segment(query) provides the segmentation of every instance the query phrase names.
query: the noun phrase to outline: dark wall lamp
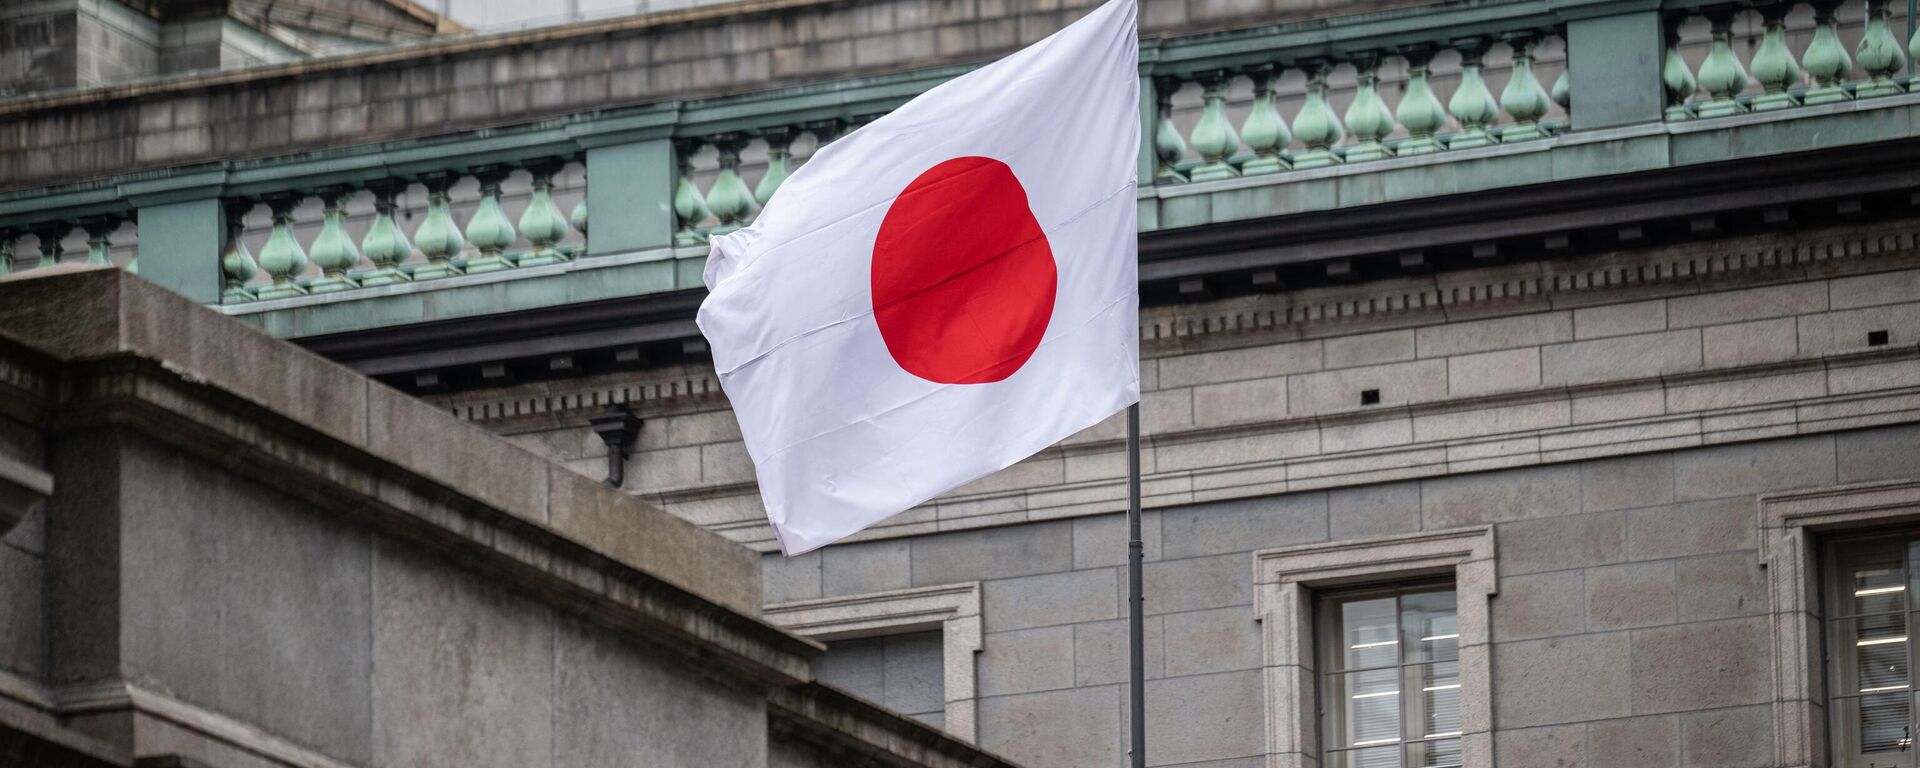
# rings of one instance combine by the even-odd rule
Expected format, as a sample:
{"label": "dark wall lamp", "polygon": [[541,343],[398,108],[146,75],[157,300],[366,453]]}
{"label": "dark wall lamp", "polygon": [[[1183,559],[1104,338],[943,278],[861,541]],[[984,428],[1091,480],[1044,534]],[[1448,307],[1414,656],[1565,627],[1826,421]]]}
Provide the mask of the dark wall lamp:
{"label": "dark wall lamp", "polygon": [[611,487],[620,488],[624,481],[624,469],[630,448],[634,445],[643,422],[640,418],[631,413],[624,404],[610,404],[604,412],[590,419],[591,428],[607,445],[608,468],[604,482]]}

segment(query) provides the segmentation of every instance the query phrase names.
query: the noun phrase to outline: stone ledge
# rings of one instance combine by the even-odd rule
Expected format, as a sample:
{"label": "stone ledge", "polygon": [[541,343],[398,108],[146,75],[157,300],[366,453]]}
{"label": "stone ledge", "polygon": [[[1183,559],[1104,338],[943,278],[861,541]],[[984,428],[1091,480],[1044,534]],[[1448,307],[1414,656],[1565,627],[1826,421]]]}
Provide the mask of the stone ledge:
{"label": "stone ledge", "polygon": [[432,408],[117,270],[104,269],[0,282],[0,333],[64,362],[62,393],[50,420],[54,429],[127,426],[283,489],[303,490],[323,507],[449,554],[521,591],[756,681],[780,685],[811,679],[807,661],[820,647],[760,621],[758,556],[666,513],[549,462]]}
{"label": "stone ledge", "polygon": [[834,755],[857,755],[869,761],[838,763],[853,766],[925,766],[929,768],[1017,768],[1017,764],[940,731],[825,684],[812,683],[774,691],[769,698],[769,714],[776,737],[790,737]]}
{"label": "stone ledge", "polygon": [[[1798,361],[1399,407],[1385,412],[1350,413],[1149,435],[1142,447],[1147,450],[1289,436],[1318,447],[1323,432],[1367,420],[1448,418],[1459,426],[1443,439],[1414,439],[1391,447],[1324,453],[1313,447],[1292,455],[1204,468],[1149,472],[1143,478],[1144,503],[1154,508],[1660,451],[1920,421],[1920,347],[1903,347]],[[860,541],[1119,512],[1127,503],[1124,477],[947,497],[848,538]],[[1845,380],[1861,376],[1882,381],[1883,386],[1761,403],[1575,422],[1570,411],[1573,402],[1628,393],[1659,395],[1704,384],[1726,387],[1808,374]],[[763,520],[709,525],[711,529],[763,552],[776,548]],[[753,485],[742,483],[649,495],[665,507],[729,494],[752,495]],[[1124,442],[1110,438],[1053,450],[1077,457],[1121,454]],[[992,509],[991,513],[962,512],[948,516],[939,510]]]}

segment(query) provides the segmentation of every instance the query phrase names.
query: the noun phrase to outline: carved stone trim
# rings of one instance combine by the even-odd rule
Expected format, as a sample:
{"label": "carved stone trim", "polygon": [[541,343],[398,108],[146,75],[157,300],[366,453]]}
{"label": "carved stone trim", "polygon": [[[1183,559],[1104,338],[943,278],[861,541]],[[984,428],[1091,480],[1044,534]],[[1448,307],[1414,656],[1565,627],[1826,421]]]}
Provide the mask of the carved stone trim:
{"label": "carved stone trim", "polygon": [[212,739],[221,744],[258,757],[270,763],[303,768],[353,768],[349,764],[335,760],[232,718],[130,683],[115,682],[59,690],[54,695],[61,720],[72,723],[98,718],[145,717]]}
{"label": "carved stone trim", "polygon": [[976,741],[976,668],[974,656],[983,646],[979,582],[962,583],[768,605],[763,615],[768,622],[799,635],[822,641],[883,635],[938,628],[943,632],[945,731],[968,742]]}
{"label": "carved stone trim", "polygon": [[1777,765],[1787,768],[1820,768],[1829,764],[1825,719],[1827,698],[1822,679],[1823,643],[1817,540],[1820,534],[1856,528],[1920,521],[1920,479],[1762,495],[1759,500],[1758,534],[1761,564],[1767,571],[1774,671],[1774,743]]}
{"label": "carved stone trim", "polygon": [[1489,526],[1259,551],[1254,553],[1255,619],[1261,624],[1267,727],[1266,764],[1270,768],[1311,768],[1319,764],[1313,597],[1313,590],[1370,582],[1392,581],[1446,574],[1453,577],[1458,604],[1463,764],[1493,768],[1489,600],[1498,588],[1494,529]]}

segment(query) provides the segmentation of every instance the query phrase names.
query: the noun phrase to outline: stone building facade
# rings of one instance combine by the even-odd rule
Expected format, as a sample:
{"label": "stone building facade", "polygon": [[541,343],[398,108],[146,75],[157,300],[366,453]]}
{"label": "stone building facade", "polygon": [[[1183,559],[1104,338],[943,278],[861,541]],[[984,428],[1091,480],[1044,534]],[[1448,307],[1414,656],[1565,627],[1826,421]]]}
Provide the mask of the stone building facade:
{"label": "stone building facade", "polygon": [[[1148,764],[1191,768],[1647,766],[1786,768],[1913,766],[1912,530],[1920,515],[1920,100],[1904,51],[1916,43],[1906,11],[1886,3],[1315,3],[1142,0],[1141,319],[1146,521]],[[551,461],[758,552],[763,620],[825,646],[810,674],[918,734],[934,730],[1029,766],[1118,766],[1125,760],[1124,442],[1118,418],[819,552],[788,559],[775,552],[740,438],[693,322],[707,233],[743,225],[818,146],[967,67],[1043,36],[1086,10],[1074,0],[794,0],[686,10],[0,104],[0,195],[0,265],[86,260],[127,266],[198,303],[387,383],[523,448],[512,461],[459,463],[470,472]]]}

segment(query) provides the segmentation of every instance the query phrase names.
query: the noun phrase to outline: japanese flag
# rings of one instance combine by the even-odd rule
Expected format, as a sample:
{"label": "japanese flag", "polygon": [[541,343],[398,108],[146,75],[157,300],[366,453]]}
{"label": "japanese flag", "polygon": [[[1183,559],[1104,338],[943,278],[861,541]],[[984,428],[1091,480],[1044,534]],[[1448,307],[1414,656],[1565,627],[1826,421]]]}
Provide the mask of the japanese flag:
{"label": "japanese flag", "polygon": [[713,238],[704,280],[711,293],[697,315],[754,464],[770,523],[787,555],[824,546],[981,476],[1000,470],[1138,401],[1135,175],[1140,137],[1135,0],[1111,0],[1071,26],[998,62],[949,81],[818,151],[783,184],[751,226]]}

